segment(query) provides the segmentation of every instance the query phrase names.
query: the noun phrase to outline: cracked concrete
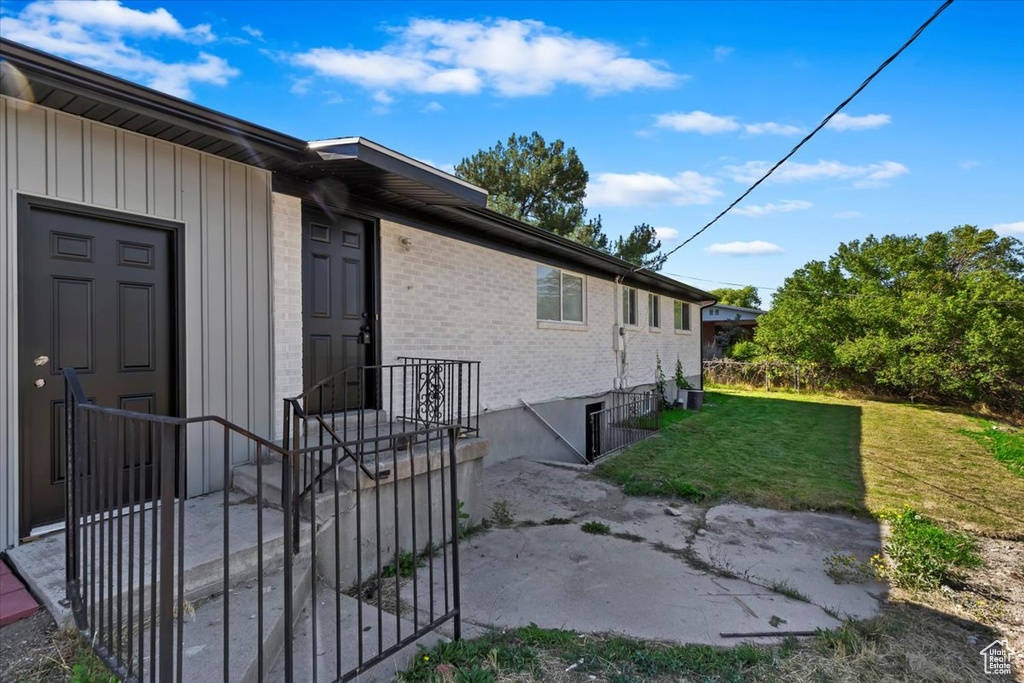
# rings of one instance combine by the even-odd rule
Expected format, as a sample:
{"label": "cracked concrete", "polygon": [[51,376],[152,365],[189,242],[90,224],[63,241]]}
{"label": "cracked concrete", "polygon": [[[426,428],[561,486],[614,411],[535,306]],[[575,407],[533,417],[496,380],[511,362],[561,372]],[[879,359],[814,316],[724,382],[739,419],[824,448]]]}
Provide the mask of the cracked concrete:
{"label": "cracked concrete", "polygon": [[[507,508],[513,519],[512,525],[472,537],[461,546],[462,608],[469,626],[511,628],[530,624],[588,632],[613,632],[639,638],[672,642],[722,645],[773,640],[734,634],[806,632],[839,626],[838,616],[868,617],[878,612],[885,588],[875,582],[838,585],[826,574],[825,558],[839,551],[866,560],[879,549],[879,530],[873,522],[810,512],[782,512],[736,505],[702,506],[665,500],[624,496],[617,485],[597,478],[582,469],[515,459],[489,468],[486,473],[487,507]],[[609,525],[611,535],[583,534],[580,524],[595,520]],[[570,519],[570,524],[544,525],[551,518]],[[422,588],[429,579],[424,568],[417,577]]]}

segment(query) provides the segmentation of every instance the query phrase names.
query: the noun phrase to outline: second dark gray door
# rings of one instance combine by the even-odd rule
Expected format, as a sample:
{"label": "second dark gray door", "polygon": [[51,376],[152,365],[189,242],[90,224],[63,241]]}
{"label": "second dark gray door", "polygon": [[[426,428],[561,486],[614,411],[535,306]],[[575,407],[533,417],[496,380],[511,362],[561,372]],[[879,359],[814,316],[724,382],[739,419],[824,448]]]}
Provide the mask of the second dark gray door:
{"label": "second dark gray door", "polygon": [[369,241],[372,231],[369,222],[346,216],[328,213],[321,209],[305,206],[303,212],[304,385],[308,389],[344,370],[345,374],[325,384],[321,406],[319,392],[307,402],[307,409],[326,412],[365,407],[373,404],[376,390],[373,380],[359,369],[374,363],[374,324],[370,283]]}

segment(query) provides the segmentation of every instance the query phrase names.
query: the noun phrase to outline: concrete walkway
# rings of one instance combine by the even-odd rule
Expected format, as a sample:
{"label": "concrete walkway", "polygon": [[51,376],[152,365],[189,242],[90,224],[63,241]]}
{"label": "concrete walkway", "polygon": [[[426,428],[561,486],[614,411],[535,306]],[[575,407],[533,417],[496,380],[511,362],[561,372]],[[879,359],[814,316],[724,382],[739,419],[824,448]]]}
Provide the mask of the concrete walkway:
{"label": "concrete walkway", "polygon": [[[785,513],[736,505],[722,505],[708,509],[696,505],[623,495],[618,487],[579,469],[516,459],[487,469],[485,477],[490,517],[512,517],[509,524],[472,537],[461,545],[463,630],[468,637],[488,627],[518,627],[530,624],[588,632],[613,632],[640,638],[672,642],[724,645],[768,640],[753,633],[789,634],[837,627],[842,616],[868,617],[877,613],[885,588],[875,581],[838,585],[826,573],[825,558],[838,552],[866,561],[879,549],[879,530],[873,522],[808,512]],[[581,522],[601,521],[611,528],[609,536],[583,533]],[[417,576],[421,591],[428,580],[425,568]],[[571,520],[569,524],[553,524],[561,518]]]}

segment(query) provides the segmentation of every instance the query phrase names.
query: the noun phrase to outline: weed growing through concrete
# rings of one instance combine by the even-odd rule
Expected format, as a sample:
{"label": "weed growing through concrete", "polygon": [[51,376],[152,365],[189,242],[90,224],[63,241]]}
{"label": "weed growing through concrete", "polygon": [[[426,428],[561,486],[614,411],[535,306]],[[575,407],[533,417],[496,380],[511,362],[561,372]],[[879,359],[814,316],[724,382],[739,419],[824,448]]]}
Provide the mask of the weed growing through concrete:
{"label": "weed growing through concrete", "polygon": [[589,521],[581,524],[581,530],[586,533],[597,535],[609,535],[611,531],[610,527],[606,524],[596,521]]}
{"label": "weed growing through concrete", "polygon": [[552,517],[548,519],[543,521],[543,524],[547,526],[564,525],[568,525],[572,523],[572,520],[567,518]]}
{"label": "weed growing through concrete", "polygon": [[512,502],[504,498],[500,498],[493,501],[491,505],[491,518],[495,525],[499,527],[508,527],[513,525],[515,521],[514,511]]}
{"label": "weed growing through concrete", "polygon": [[[426,566],[424,560],[410,552],[400,554],[397,565],[397,572],[401,578],[411,577],[416,571],[416,569]],[[393,578],[396,574],[396,568],[394,564],[388,564],[381,569],[381,578]]]}
{"label": "weed growing through concrete", "polygon": [[810,603],[812,601],[787,582],[783,580],[771,582],[767,587],[772,591],[798,601]]}
{"label": "weed growing through concrete", "polygon": [[841,553],[838,550],[824,560],[826,574],[837,584],[864,583],[876,577],[874,566],[869,562],[862,561],[854,555]]}

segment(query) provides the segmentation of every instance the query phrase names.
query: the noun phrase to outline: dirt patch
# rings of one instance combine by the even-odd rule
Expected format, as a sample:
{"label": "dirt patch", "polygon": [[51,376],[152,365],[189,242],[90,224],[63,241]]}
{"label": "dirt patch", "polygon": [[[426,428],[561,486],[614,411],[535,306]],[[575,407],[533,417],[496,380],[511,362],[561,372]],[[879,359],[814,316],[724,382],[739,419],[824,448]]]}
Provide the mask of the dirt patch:
{"label": "dirt patch", "polygon": [[[0,629],[0,680],[11,681],[32,680],[32,673],[55,656],[56,650],[52,641],[56,626],[48,613],[41,611],[31,617],[11,624]],[[33,680],[46,680],[40,677]]]}
{"label": "dirt patch", "polygon": [[0,628],[0,681],[17,681],[25,683],[46,683],[70,680],[99,681],[114,680],[111,673],[91,650],[85,640],[75,630],[58,628],[48,613],[41,611],[31,617]]}

